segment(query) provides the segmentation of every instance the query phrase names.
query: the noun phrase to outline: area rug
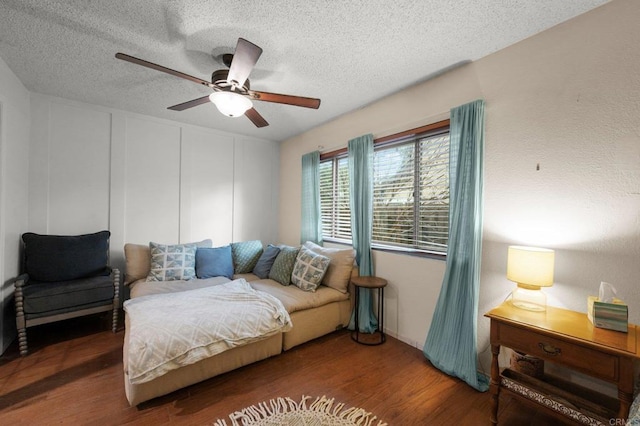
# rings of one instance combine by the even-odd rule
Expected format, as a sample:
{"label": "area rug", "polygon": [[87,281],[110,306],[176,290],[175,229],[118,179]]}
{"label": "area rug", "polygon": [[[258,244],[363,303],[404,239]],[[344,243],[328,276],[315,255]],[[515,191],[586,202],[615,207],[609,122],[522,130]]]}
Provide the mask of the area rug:
{"label": "area rug", "polygon": [[241,411],[234,412],[228,416],[229,423],[224,419],[218,419],[213,426],[342,426],[388,426],[383,421],[376,421],[377,417],[362,409],[353,407],[345,409],[345,403],[334,403],[334,398],[318,397],[311,402],[313,398],[309,396],[303,396],[299,403],[288,397],[282,397],[245,408]]}

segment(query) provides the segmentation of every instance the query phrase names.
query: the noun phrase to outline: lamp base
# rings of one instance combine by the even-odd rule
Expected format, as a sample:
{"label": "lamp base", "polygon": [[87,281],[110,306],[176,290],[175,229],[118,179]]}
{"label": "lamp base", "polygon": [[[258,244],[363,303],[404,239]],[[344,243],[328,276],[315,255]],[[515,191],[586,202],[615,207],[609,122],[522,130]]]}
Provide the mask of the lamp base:
{"label": "lamp base", "polygon": [[539,287],[526,286],[520,284],[512,291],[512,304],[516,307],[526,310],[540,312],[546,311],[547,300],[546,296]]}

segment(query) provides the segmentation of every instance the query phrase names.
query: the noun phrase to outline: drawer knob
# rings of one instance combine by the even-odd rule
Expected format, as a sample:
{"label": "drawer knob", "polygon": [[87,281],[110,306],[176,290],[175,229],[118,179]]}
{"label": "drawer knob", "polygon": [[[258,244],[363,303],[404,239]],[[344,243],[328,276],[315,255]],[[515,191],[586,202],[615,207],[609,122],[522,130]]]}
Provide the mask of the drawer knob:
{"label": "drawer knob", "polygon": [[561,349],[554,346],[550,344],[544,343],[539,343],[538,346],[547,354],[551,356],[556,356],[560,354],[561,353]]}

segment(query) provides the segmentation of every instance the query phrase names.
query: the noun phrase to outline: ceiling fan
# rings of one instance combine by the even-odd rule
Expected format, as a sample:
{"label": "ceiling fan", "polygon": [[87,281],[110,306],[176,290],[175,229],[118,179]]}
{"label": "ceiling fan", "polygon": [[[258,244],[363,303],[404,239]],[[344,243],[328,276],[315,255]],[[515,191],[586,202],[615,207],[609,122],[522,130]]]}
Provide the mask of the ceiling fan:
{"label": "ceiling fan", "polygon": [[239,37],[234,54],[223,54],[223,62],[230,68],[213,71],[211,82],[159,65],[122,53],[116,53],[116,58],[163,72],[209,87],[214,90],[210,95],[168,107],[169,110],[182,111],[209,102],[213,102],[222,114],[232,117],[244,115],[251,120],[256,127],[263,127],[268,126],[268,122],[253,108],[252,100],[284,104],[309,108],[318,109],[320,105],[320,99],[265,92],[250,90],[250,84],[248,77],[263,51],[260,47]]}

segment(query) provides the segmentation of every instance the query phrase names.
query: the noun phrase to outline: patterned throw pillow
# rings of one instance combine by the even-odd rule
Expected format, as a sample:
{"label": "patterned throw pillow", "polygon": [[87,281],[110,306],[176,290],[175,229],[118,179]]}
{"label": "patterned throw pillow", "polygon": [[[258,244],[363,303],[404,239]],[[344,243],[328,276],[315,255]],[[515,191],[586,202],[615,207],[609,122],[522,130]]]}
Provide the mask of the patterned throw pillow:
{"label": "patterned throw pillow", "polygon": [[331,262],[322,280],[322,284],[335,289],[343,293],[347,293],[356,254],[355,250],[351,248],[346,249],[328,248],[320,246],[308,240],[302,245],[313,252],[330,258]]}
{"label": "patterned throw pillow", "polygon": [[292,247],[284,245],[280,245],[280,250],[272,266],[268,277],[278,282],[283,285],[287,286],[291,284],[291,276],[299,250],[299,248]]}
{"label": "patterned throw pillow", "polygon": [[263,251],[262,242],[258,240],[251,241],[231,243],[231,248],[235,274],[251,273],[259,259]]}
{"label": "patterned throw pillow", "polygon": [[193,243],[189,244],[185,244],[167,245],[150,242],[151,269],[147,277],[147,281],[161,281],[190,280],[195,278],[195,256],[197,245]]}
{"label": "patterned throw pillow", "polygon": [[315,292],[316,289],[320,284],[326,272],[330,262],[328,257],[315,253],[303,246],[302,246],[298,255],[296,261],[292,274],[292,281],[294,285],[305,291]]}

